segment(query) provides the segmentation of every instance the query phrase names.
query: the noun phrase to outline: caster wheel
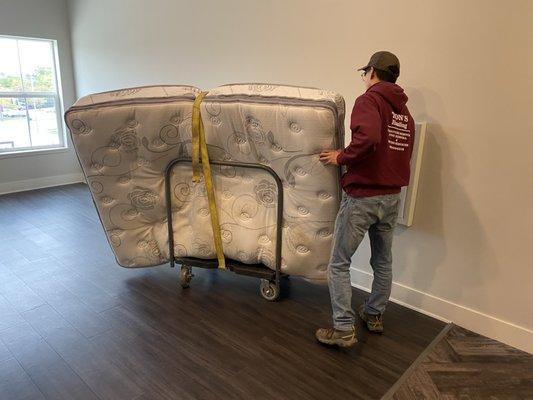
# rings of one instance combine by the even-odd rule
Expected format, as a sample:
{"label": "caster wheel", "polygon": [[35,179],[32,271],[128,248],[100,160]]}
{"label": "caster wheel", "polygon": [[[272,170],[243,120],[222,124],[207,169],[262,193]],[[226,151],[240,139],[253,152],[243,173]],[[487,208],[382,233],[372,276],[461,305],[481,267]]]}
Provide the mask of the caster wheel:
{"label": "caster wheel", "polygon": [[265,299],[269,301],[274,301],[279,298],[280,292],[279,287],[277,287],[275,283],[267,280],[262,278],[260,286],[260,290],[261,296]]}
{"label": "caster wheel", "polygon": [[190,284],[190,282],[193,276],[191,268],[183,265],[180,271],[180,279],[179,277],[181,287],[184,288],[188,288]]}

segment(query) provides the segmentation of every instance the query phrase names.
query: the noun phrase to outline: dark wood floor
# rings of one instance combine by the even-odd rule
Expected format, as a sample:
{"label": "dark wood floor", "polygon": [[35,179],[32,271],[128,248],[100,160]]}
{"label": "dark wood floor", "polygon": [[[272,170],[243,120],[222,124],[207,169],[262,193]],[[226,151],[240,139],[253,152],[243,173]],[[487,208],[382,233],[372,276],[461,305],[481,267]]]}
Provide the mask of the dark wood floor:
{"label": "dark wood floor", "polygon": [[394,400],[408,400],[417,399],[432,400],[445,399],[496,400],[501,399],[512,400],[533,399],[533,355],[457,326],[453,326],[443,339],[439,341],[429,353],[412,372],[406,378],[390,398]]}
{"label": "dark wood floor", "polygon": [[[272,304],[259,297],[257,280],[217,271],[197,270],[190,289],[183,290],[177,286],[177,271],[164,266],[150,269],[123,269],[117,266],[104,236],[86,186],[80,184],[16,194],[0,196],[0,399],[235,399],[378,399],[385,393],[441,330],[444,323],[391,303],[386,318],[386,333],[382,336],[369,335],[362,329],[359,345],[349,350],[330,349],[315,343],[314,330],[331,322],[327,287],[314,285],[293,277],[284,286],[285,297]],[[354,304],[362,301],[363,293],[354,289]]]}

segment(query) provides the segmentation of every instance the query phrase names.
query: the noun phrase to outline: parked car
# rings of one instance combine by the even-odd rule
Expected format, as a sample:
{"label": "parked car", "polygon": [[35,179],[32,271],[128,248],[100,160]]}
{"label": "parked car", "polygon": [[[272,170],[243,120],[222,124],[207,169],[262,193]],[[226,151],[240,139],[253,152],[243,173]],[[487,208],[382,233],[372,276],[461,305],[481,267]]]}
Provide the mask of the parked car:
{"label": "parked car", "polygon": [[5,106],[2,112],[2,116],[8,118],[24,117],[26,116],[26,112],[24,108],[15,108],[17,109],[9,108],[5,108]]}

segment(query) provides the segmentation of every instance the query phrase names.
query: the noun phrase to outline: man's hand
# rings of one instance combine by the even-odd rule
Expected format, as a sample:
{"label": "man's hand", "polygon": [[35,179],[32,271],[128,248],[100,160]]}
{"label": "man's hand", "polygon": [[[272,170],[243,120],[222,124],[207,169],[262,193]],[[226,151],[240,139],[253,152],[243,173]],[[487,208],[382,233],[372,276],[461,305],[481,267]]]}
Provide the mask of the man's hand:
{"label": "man's hand", "polygon": [[322,152],[321,152],[319,156],[319,160],[326,164],[328,164],[339,165],[337,161],[337,156],[339,155],[340,151],[341,150],[326,150]]}

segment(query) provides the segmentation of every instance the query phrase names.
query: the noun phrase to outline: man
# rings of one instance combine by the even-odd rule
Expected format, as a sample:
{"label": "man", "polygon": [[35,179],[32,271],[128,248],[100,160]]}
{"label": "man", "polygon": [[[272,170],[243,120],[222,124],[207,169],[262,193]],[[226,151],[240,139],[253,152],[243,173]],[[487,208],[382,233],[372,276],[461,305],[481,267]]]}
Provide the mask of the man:
{"label": "man", "polygon": [[352,346],[357,340],[355,328],[355,314],[351,306],[351,293],[350,270],[351,258],[368,230],[371,247],[371,264],[374,274],[371,294],[359,310],[359,315],[371,332],[383,333],[382,316],[390,295],[392,280],[392,240],[399,207],[401,187],[409,184],[410,162],[415,133],[413,120],[406,105],[408,99],[402,88],[395,84],[400,72],[399,59],[391,52],[381,51],[374,54],[366,66],[359,69],[367,91],[356,99],[351,116],[351,143],[342,150],[328,150],[320,153],[320,160],[326,164],[343,165],[347,168],[341,179],[343,195],[335,225],[333,245],[328,270],[328,280],[333,313],[333,328],[317,329],[316,338],[322,343],[344,347]]}

